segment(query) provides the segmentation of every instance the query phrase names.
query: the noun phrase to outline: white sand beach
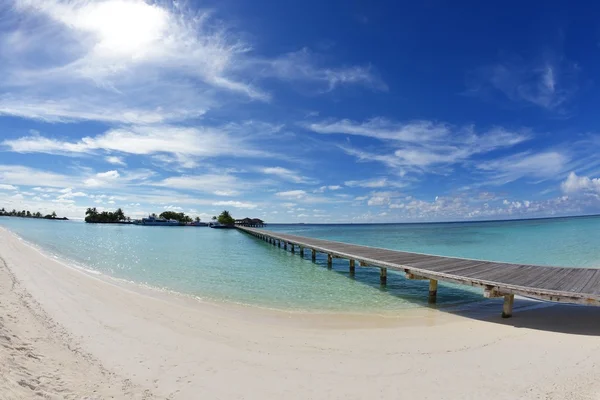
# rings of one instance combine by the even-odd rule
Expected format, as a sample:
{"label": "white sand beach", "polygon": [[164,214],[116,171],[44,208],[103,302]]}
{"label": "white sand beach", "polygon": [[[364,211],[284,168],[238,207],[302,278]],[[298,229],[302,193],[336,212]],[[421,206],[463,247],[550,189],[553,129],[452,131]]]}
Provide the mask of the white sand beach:
{"label": "white sand beach", "polygon": [[499,302],[488,301],[471,311],[458,314],[430,309],[399,312],[397,317],[289,313],[225,304],[215,304],[152,290],[72,268],[44,255],[0,227],[0,399],[106,399],[381,399],[600,399],[600,308],[571,306],[525,307],[531,303],[518,299],[513,319],[501,320]]}

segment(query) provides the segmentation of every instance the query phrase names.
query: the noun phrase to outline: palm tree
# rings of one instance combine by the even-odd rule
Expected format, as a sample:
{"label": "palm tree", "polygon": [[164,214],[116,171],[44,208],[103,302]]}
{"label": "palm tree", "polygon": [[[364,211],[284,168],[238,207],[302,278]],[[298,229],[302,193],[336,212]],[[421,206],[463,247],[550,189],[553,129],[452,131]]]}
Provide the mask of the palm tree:
{"label": "palm tree", "polygon": [[230,211],[225,210],[219,215],[218,220],[218,221],[220,224],[227,225],[232,225],[236,222],[235,221],[229,212]]}
{"label": "palm tree", "polygon": [[201,220],[198,216],[197,218],[196,216],[195,221],[199,223]]}
{"label": "palm tree", "polygon": [[216,221],[217,219],[216,215],[215,217],[214,215],[212,218],[213,221]]}
{"label": "palm tree", "polygon": [[53,219],[57,217],[57,215],[54,210],[51,215],[51,216]]}
{"label": "palm tree", "polygon": [[118,208],[114,214],[114,216],[118,222],[119,221],[125,220],[125,218],[126,218],[122,209],[120,208]]}

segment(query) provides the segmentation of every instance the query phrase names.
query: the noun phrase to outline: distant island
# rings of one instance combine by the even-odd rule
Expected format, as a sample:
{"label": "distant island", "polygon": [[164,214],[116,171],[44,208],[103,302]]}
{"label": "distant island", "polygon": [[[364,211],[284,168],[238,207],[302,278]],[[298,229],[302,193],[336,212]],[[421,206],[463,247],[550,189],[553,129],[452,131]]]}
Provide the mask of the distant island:
{"label": "distant island", "polygon": [[27,210],[17,211],[14,209],[10,212],[5,210],[3,207],[0,211],[0,216],[16,217],[23,218],[41,219],[52,220],[69,220],[65,217],[58,217],[54,211],[50,214],[46,215],[43,215],[39,212],[32,213]]}
{"label": "distant island", "polygon": [[99,223],[108,224],[112,223],[121,224],[137,224],[144,225],[144,220],[161,221],[170,221],[169,225],[180,225],[201,226],[201,221],[199,217],[193,218],[181,212],[167,211],[161,213],[160,215],[152,214],[148,218],[144,218],[140,220],[133,220],[124,214],[124,211],[120,208],[113,212],[109,211],[104,211],[100,212],[95,208],[88,208],[86,212],[85,222],[90,223]]}
{"label": "distant island", "polygon": [[187,226],[198,227],[207,226],[215,228],[233,228],[237,225],[246,226],[263,226],[264,222],[259,219],[255,219],[245,218],[241,220],[237,220],[232,217],[229,211],[225,210],[218,216],[213,216],[210,223],[201,222],[199,217],[193,218],[181,212],[169,211],[165,211],[158,215],[154,213],[150,214],[147,218],[136,219],[134,220],[125,215],[124,211],[120,208],[114,211],[98,211],[95,207],[86,209],[85,223],[114,224],[133,224],[145,226]]}

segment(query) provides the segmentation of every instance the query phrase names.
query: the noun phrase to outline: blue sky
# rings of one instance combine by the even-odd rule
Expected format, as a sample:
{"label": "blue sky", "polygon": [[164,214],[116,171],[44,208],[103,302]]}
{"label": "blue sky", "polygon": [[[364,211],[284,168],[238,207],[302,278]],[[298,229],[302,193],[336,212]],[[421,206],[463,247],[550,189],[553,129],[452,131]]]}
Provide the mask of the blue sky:
{"label": "blue sky", "polygon": [[0,207],[26,209],[82,218],[87,207],[122,208],[132,217],[173,209],[206,219],[226,208],[236,217],[257,216],[269,222],[397,222],[519,218],[600,213],[600,140],[596,119],[600,95],[596,78],[600,69],[600,6],[576,7],[567,1],[528,5],[510,1],[496,7],[483,2],[428,1],[419,3],[348,1],[197,1],[76,0],[13,0],[0,5]]}

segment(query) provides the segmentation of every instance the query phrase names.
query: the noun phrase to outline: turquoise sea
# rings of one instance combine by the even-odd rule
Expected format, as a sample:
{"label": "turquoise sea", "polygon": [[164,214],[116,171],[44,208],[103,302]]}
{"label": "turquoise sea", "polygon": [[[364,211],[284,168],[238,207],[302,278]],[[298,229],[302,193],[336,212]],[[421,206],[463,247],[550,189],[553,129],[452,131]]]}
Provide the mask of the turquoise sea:
{"label": "turquoise sea", "polygon": [[[327,270],[325,257],[321,254],[315,263],[285,251],[236,230],[218,230],[202,227],[146,227],[127,225],[99,225],[70,221],[51,221],[0,217],[0,225],[7,228],[48,254],[80,267],[117,278],[215,301],[227,301],[278,309],[323,311],[382,312],[427,305],[427,282],[406,280],[402,275],[390,272],[387,286],[380,286],[378,269],[358,268],[354,278],[349,277],[347,260],[335,260],[333,270]],[[300,235],[408,251],[510,262],[565,266],[600,267],[600,217],[571,218],[513,221],[453,223],[370,225],[272,225],[267,229]],[[478,289],[440,284],[437,307],[454,307],[484,300]]]}

